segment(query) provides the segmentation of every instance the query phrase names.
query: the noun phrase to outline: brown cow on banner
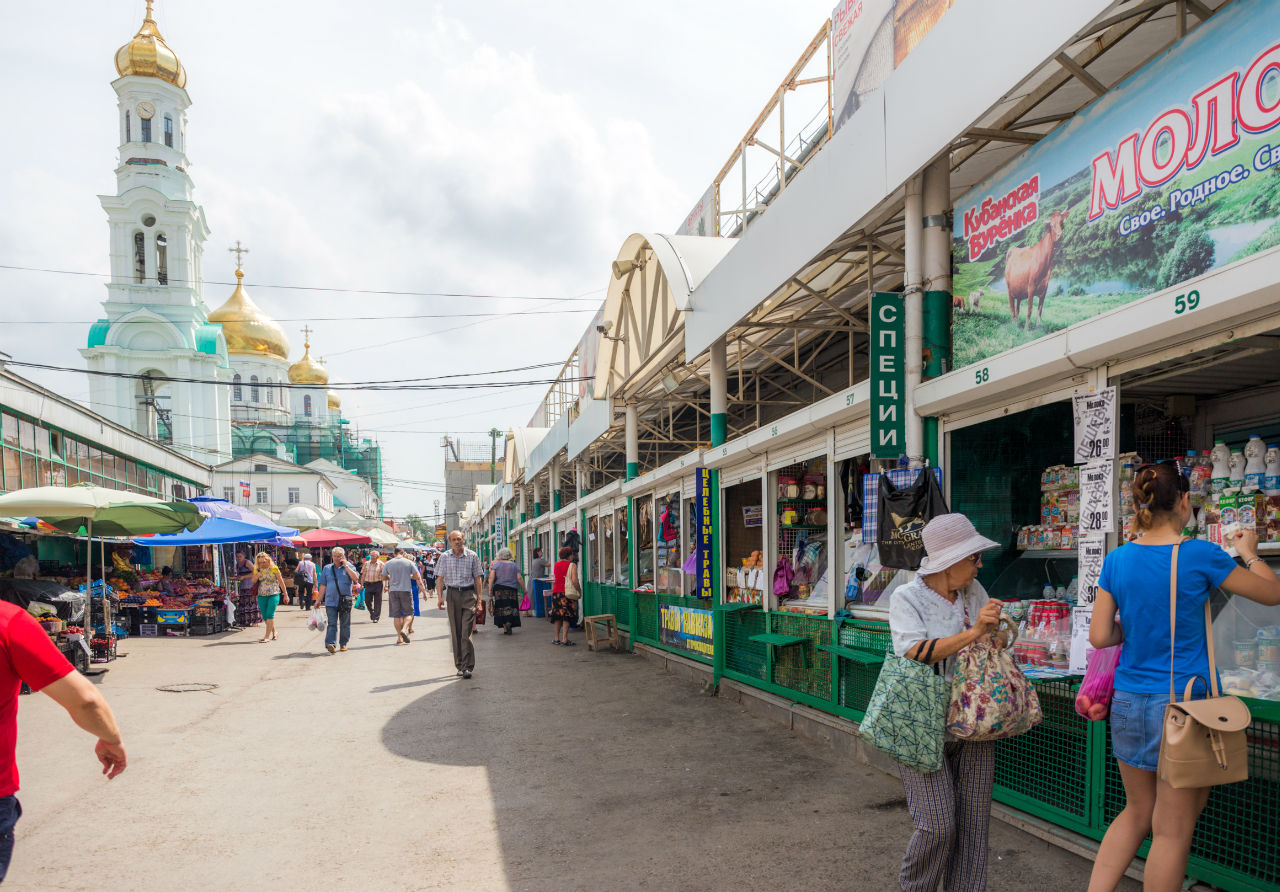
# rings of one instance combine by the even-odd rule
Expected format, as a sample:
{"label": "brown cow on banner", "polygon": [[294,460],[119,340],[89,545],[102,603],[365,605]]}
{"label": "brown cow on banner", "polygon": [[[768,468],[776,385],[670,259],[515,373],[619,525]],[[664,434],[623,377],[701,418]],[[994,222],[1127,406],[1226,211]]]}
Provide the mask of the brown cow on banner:
{"label": "brown cow on banner", "polygon": [[1047,227],[1038,242],[1029,246],[1019,246],[1010,248],[1007,254],[1005,276],[1012,320],[1015,326],[1018,322],[1021,301],[1026,300],[1028,305],[1028,314],[1026,328],[1030,329],[1033,306],[1039,297],[1037,324],[1042,324],[1043,306],[1049,283],[1056,246],[1061,237],[1064,222],[1069,214],[1065,211],[1055,211],[1049,215]]}

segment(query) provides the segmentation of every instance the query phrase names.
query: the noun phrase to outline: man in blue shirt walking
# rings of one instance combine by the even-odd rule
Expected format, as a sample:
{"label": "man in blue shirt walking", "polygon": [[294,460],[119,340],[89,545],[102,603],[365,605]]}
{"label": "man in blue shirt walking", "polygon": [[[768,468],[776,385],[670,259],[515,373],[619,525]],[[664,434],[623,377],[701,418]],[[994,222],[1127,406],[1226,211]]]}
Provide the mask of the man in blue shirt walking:
{"label": "man in blue shirt walking", "polygon": [[[331,552],[331,562],[325,565],[319,575],[317,594],[317,606],[323,603],[327,614],[325,645],[331,655],[340,648],[345,653],[350,637],[351,613],[355,594],[359,589],[358,574],[345,556],[345,550],[341,547],[334,547]],[[339,637],[339,622],[341,626]]]}

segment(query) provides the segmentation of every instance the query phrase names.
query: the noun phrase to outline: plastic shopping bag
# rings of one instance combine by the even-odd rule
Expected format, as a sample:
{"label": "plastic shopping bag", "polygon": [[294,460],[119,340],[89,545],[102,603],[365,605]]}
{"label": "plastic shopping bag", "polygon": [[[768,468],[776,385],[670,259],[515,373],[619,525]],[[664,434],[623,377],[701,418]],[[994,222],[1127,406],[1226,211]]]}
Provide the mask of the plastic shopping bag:
{"label": "plastic shopping bag", "polygon": [[323,631],[327,625],[327,619],[325,613],[318,608],[313,608],[309,616],[308,625],[308,629],[316,631]]}
{"label": "plastic shopping bag", "polygon": [[1109,707],[1114,690],[1114,675],[1120,656],[1121,644],[1094,651],[1089,655],[1084,679],[1076,696],[1075,707],[1078,714],[1090,720],[1106,720],[1109,716]]}
{"label": "plastic shopping bag", "polygon": [[363,591],[360,591],[353,604],[353,609],[360,610],[366,610],[365,595]]}

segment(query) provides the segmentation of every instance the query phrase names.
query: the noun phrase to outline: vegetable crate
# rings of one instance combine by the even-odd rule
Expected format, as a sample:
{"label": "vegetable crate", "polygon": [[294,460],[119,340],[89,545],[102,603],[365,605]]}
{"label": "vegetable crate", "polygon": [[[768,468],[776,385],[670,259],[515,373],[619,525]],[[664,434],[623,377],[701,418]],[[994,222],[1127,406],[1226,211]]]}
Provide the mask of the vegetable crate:
{"label": "vegetable crate", "polygon": [[202,611],[192,611],[189,621],[188,634],[196,636],[211,635],[225,630],[224,614],[219,611]]}

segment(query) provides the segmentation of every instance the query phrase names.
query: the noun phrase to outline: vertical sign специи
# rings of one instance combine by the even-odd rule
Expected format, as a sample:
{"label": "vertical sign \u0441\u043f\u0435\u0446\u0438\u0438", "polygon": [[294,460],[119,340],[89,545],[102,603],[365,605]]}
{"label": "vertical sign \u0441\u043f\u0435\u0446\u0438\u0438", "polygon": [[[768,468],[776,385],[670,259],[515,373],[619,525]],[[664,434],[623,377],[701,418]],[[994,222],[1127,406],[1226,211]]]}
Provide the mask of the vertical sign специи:
{"label": "vertical sign \u0441\u043f\u0435\u0446\u0438\u0438", "polygon": [[698,530],[696,538],[696,554],[697,578],[696,593],[699,598],[711,599],[714,594],[712,565],[713,511],[713,501],[711,481],[712,470],[700,466],[696,472],[697,498],[696,506],[698,523]]}
{"label": "vertical sign \u0441\u043f\u0435\u0446\u0438\u0438", "polygon": [[872,458],[897,458],[905,452],[904,388],[905,384],[904,305],[902,294],[878,292],[872,295],[871,306],[870,381],[871,385],[870,407],[871,453]]}

